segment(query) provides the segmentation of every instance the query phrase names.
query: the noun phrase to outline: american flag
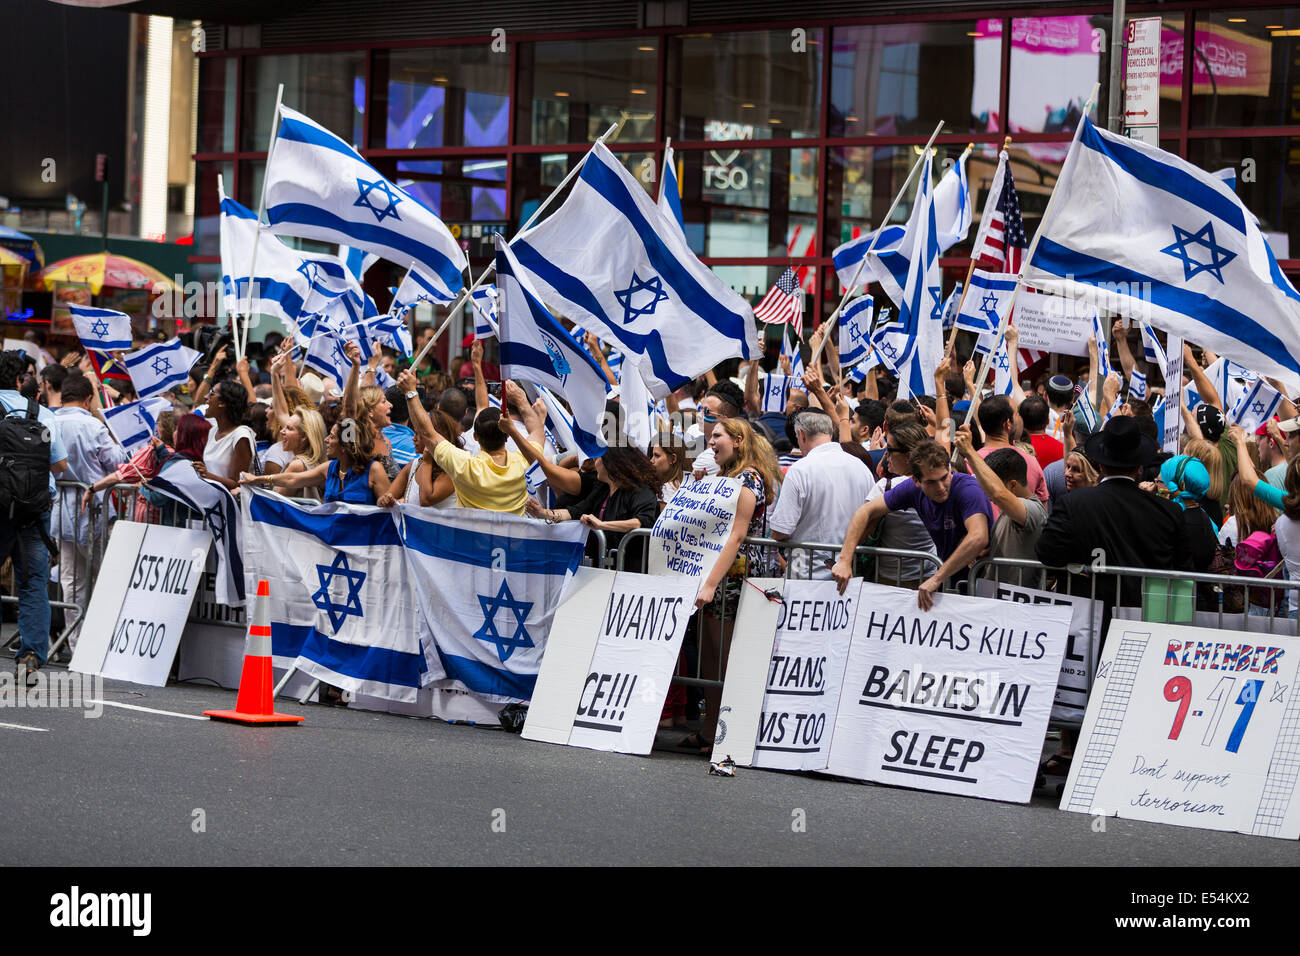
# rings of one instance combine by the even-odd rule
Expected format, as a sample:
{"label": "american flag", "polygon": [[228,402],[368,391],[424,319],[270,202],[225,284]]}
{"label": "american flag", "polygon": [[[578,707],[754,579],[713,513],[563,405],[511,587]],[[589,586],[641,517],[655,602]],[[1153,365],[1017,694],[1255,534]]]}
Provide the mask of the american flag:
{"label": "american flag", "polygon": [[[1007,153],[1002,152],[993,185],[997,195],[992,190],[986,205],[972,254],[978,268],[993,269],[1004,273],[1019,274],[1028,245],[1021,214],[1020,203]],[[1047,357],[1047,352],[1030,349],[1020,349],[1017,358],[1018,370],[1022,372]]]}
{"label": "american flag", "polygon": [[780,276],[775,284],[753,310],[756,321],[772,324],[790,324],[794,330],[796,337],[802,339],[803,301],[798,277],[792,268],[787,268]]}

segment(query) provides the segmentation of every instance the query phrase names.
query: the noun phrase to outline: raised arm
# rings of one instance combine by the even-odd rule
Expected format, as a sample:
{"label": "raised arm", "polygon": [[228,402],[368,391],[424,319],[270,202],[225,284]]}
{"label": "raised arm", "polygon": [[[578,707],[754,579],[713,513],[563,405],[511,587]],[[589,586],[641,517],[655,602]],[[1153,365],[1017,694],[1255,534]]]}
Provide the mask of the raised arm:
{"label": "raised arm", "polygon": [[482,340],[476,339],[471,346],[471,363],[474,380],[474,388],[476,415],[491,406],[490,398],[485,377],[482,369],[483,349]]}
{"label": "raised arm", "polygon": [[1125,381],[1130,380],[1137,363],[1130,349],[1128,339],[1128,328],[1125,319],[1117,319],[1114,323],[1112,329],[1112,335],[1118,351]]}
{"label": "raised arm", "polygon": [[1009,375],[1012,383],[1012,390],[1010,398],[1016,408],[1026,397],[1020,381],[1018,362],[1019,353],[1018,344],[1018,329],[1013,325],[1008,325],[1006,332],[1006,346],[1010,367]]}
{"label": "raised arm", "polygon": [[347,342],[344,347],[344,351],[350,362],[350,368],[344,388],[341,405],[341,414],[343,418],[352,418],[356,416],[359,405],[359,378],[361,359],[359,346],[354,342]]}
{"label": "raised arm", "polygon": [[1184,367],[1192,378],[1201,400],[1223,411],[1223,401],[1217,390],[1195,359],[1190,345],[1184,343]]}
{"label": "raised arm", "polygon": [[419,399],[417,387],[418,381],[411,368],[401,371],[397,381],[398,385],[406,397],[408,410],[408,419],[412,430],[419,434],[430,453],[439,443],[450,439],[440,434]]}
{"label": "raised arm", "polygon": [[608,383],[612,387],[616,387],[619,383],[600,346],[598,337],[594,333],[587,331],[584,337],[585,344],[589,352],[598,364]]}
{"label": "raised arm", "polygon": [[747,370],[744,391],[744,403],[746,412],[750,415],[756,417],[762,414],[762,405],[760,400],[758,384],[759,372],[759,361],[755,359],[747,363]]}
{"label": "raised arm", "polygon": [[1027,519],[1027,511],[1023,500],[1009,491],[1001,480],[973,448],[971,432],[969,425],[963,425],[957,432],[956,442],[958,449],[965,458],[971,473],[975,476],[984,492],[997,507],[1010,516],[1017,526],[1023,527]]}

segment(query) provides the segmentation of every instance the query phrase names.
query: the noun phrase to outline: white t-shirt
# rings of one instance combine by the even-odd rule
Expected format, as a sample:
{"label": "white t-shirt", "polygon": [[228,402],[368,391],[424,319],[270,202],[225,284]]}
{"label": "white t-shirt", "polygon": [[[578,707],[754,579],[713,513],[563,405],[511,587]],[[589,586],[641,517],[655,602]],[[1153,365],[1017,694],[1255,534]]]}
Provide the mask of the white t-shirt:
{"label": "white t-shirt", "polygon": [[[855,512],[867,499],[876,481],[862,461],[848,454],[833,440],[810,449],[809,453],[790,467],[782,484],[780,494],[769,517],[769,531],[789,536],[794,541],[826,543],[842,542]],[[788,553],[792,577],[829,581],[837,552],[794,548]]]}
{"label": "white t-shirt", "polygon": [[[1300,580],[1300,523],[1284,514],[1277,519],[1274,528],[1279,550],[1284,560],[1288,578],[1293,581]],[[1297,591],[1290,588],[1290,612],[1293,616],[1297,611]]]}
{"label": "white t-shirt", "polygon": [[295,454],[284,448],[283,443],[278,441],[261,454],[260,458],[263,468],[268,464],[274,464],[279,466],[282,471],[293,461]]}
{"label": "white t-shirt", "polygon": [[203,457],[204,465],[210,473],[230,479],[237,479],[239,474],[231,474],[231,465],[238,443],[244,440],[248,442],[250,450],[250,460],[256,446],[255,434],[249,426],[237,426],[218,440],[215,426],[209,431]]}

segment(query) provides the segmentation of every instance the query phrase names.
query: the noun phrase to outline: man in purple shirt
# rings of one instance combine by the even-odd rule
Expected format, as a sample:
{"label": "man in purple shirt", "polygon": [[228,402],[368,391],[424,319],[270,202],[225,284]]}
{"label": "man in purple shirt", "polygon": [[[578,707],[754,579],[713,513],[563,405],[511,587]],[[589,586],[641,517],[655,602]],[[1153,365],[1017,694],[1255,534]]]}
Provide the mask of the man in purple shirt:
{"label": "man in purple shirt", "polygon": [[934,440],[919,444],[908,456],[912,478],[902,482],[883,495],[861,505],[854,514],[832,574],[842,594],[851,576],[854,551],[865,534],[869,534],[888,512],[913,508],[931,535],[942,563],[938,571],[918,587],[918,605],[923,611],[933,607],[933,596],[947,577],[967,567],[988,545],[992,515],[990,501],[972,475],[951,472],[948,452]]}

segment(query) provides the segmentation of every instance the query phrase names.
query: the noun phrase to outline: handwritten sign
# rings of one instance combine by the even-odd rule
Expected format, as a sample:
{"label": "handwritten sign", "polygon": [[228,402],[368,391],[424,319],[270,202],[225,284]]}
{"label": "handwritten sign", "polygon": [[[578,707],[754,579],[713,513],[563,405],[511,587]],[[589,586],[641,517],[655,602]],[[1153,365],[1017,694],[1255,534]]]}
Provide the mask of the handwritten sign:
{"label": "handwritten sign", "polygon": [[652,529],[648,572],[653,575],[683,575],[694,578],[703,578],[708,574],[727,541],[734,523],[740,487],[739,479],[716,476],[683,484],[665,507]]}
{"label": "handwritten sign", "polygon": [[1019,333],[1019,348],[1080,356],[1087,356],[1087,339],[1092,333],[1092,319],[1096,307],[1089,307],[1086,301],[1022,290],[1015,305],[1014,322]]}
{"label": "handwritten sign", "polygon": [[1061,810],[1292,839],[1300,838],[1300,802],[1294,798],[1300,771],[1300,697],[1296,684],[1300,663],[1300,638],[1156,623],[1112,620],[1061,804]]}
{"label": "handwritten sign", "polygon": [[916,608],[915,592],[863,582],[827,766],[831,773],[888,784],[1027,804],[1031,796],[1066,641],[1071,609],[1047,605],[1037,606],[947,594],[936,595],[934,608],[927,612]]}

